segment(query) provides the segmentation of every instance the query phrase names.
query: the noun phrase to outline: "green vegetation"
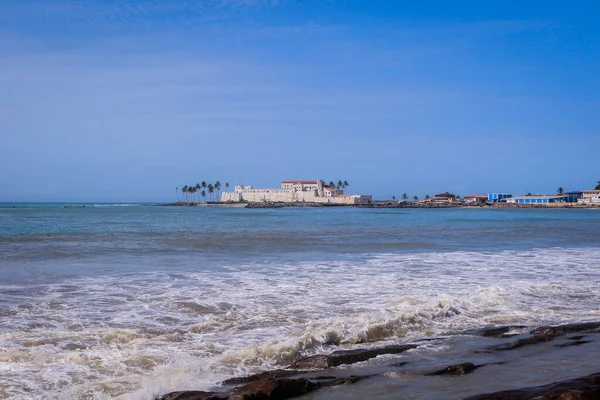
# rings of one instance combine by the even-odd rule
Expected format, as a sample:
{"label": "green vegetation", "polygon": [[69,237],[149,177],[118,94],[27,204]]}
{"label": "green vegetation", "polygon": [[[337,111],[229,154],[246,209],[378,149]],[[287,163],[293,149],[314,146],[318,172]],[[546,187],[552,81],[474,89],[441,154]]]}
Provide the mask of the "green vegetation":
{"label": "green vegetation", "polygon": [[[197,183],[194,185],[186,185],[181,188],[181,192],[183,195],[183,202],[190,203],[200,202],[202,197],[202,201],[206,203],[207,189],[210,196],[208,201],[219,201],[220,195],[221,184],[218,180],[214,184],[203,181],[201,183]],[[181,200],[179,193],[179,188],[176,186],[177,202],[180,202]],[[224,187],[229,188],[229,183],[226,183]],[[216,198],[214,195],[216,190]]]}

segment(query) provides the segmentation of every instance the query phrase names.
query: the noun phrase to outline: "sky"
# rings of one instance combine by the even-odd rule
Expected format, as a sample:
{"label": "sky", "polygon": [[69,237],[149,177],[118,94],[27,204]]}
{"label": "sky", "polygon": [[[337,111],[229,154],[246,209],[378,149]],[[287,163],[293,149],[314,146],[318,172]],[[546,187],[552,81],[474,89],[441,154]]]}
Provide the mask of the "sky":
{"label": "sky", "polygon": [[1,0],[0,11],[0,201],[91,201],[156,202],[176,200],[175,188],[205,180],[276,188],[285,179],[348,180],[348,192],[386,198],[406,192],[412,197],[449,191],[462,195],[491,193],[554,193],[560,187],[569,190],[593,188],[600,177],[600,26],[597,22],[600,4],[593,1],[450,1],[314,0],[111,0]]}

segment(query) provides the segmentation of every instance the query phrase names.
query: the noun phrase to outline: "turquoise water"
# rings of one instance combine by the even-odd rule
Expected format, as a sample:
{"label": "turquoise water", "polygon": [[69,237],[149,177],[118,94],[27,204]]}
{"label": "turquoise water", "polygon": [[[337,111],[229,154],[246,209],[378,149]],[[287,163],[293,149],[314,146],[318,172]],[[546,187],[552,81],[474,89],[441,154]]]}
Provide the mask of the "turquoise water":
{"label": "turquoise water", "polygon": [[599,319],[600,210],[539,209],[383,209],[323,208],[248,209],[229,207],[160,207],[138,204],[86,204],[85,208],[66,207],[62,204],[4,204],[0,206],[0,371],[5,378],[0,384],[0,398],[28,398],[33,393],[40,398],[121,398],[146,399],[169,390],[189,388],[209,390],[226,378],[284,365],[299,356],[361,345],[393,342],[482,326],[511,323],[536,324]]}

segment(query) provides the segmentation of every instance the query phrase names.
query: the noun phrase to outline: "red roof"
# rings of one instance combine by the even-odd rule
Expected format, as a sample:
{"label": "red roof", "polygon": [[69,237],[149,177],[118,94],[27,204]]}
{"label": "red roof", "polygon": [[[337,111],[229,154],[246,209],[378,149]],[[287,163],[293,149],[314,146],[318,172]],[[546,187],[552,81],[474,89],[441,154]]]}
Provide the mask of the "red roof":
{"label": "red roof", "polygon": [[285,180],[281,182],[283,183],[287,183],[302,184],[316,184],[320,181],[316,180]]}
{"label": "red roof", "polygon": [[483,198],[487,199],[488,197],[489,196],[481,195],[467,195],[469,196],[464,196],[464,198]]}

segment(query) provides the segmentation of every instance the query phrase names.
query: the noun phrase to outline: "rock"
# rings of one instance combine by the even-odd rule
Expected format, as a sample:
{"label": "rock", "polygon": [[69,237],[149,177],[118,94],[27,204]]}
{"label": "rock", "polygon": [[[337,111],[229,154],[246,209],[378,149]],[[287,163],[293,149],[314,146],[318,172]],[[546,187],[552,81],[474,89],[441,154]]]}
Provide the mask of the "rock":
{"label": "rock", "polygon": [[591,322],[589,323],[585,323],[569,324],[557,326],[546,326],[540,327],[531,331],[531,334],[538,335],[556,336],[564,334],[571,333],[596,329],[600,327],[600,322]]}
{"label": "rock", "polygon": [[346,364],[351,364],[367,360],[385,354],[396,354],[418,347],[409,343],[408,345],[394,345],[386,346],[381,348],[365,349],[344,350],[334,352],[329,355],[317,355],[304,358],[298,360],[289,366],[290,369],[323,369]]}
{"label": "rock", "polygon": [[228,399],[232,400],[280,400],[298,396],[307,393],[320,387],[321,385],[301,377],[300,379],[264,379],[250,383],[250,384],[233,389],[232,394]]}
{"label": "rock", "polygon": [[538,400],[596,400],[600,398],[600,373],[596,373],[584,377],[552,383],[548,385],[511,390],[478,395],[469,397],[463,400],[529,400],[533,399]]}
{"label": "rock", "polygon": [[282,378],[291,376],[296,375],[303,371],[291,370],[279,370],[266,371],[264,372],[244,377],[240,377],[228,379],[222,382],[222,385],[233,385],[244,384],[263,379],[271,379]]}
{"label": "rock", "polygon": [[329,367],[329,356],[325,355],[317,355],[313,356],[302,358],[298,360],[291,364],[288,368],[293,369],[299,370],[304,369],[325,369]]}
{"label": "rock", "polygon": [[500,351],[512,350],[513,349],[524,346],[548,341],[553,340],[553,336],[539,335],[535,335],[530,337],[522,339],[512,342],[496,346],[489,347],[489,350]]}
{"label": "rock", "polygon": [[577,341],[573,341],[555,345],[555,347],[565,347],[581,345],[584,344],[592,342],[588,340],[575,340]]}
{"label": "rock", "polygon": [[439,375],[465,375],[480,367],[469,362],[461,363],[462,364],[451,365],[445,368],[426,375],[430,376]]}
{"label": "rock", "polygon": [[159,396],[154,399],[157,400],[224,400],[229,397],[226,395],[221,395],[213,392],[195,391],[178,391]]}
{"label": "rock", "polygon": [[526,326],[521,326],[515,325],[517,326],[504,326],[487,328],[475,330],[466,331],[465,333],[486,337],[503,337],[507,333],[512,330],[517,329],[522,329]]}
{"label": "rock", "polygon": [[359,376],[355,375],[352,375],[347,377],[341,378],[336,378],[332,380],[326,382],[322,382],[320,386],[325,387],[336,386],[344,384],[352,384],[358,381],[375,376],[373,375],[363,375]]}

